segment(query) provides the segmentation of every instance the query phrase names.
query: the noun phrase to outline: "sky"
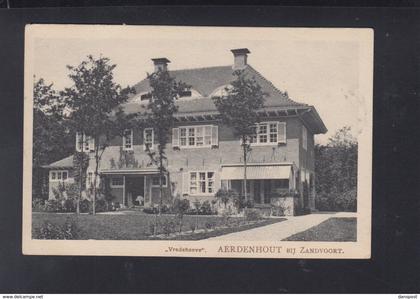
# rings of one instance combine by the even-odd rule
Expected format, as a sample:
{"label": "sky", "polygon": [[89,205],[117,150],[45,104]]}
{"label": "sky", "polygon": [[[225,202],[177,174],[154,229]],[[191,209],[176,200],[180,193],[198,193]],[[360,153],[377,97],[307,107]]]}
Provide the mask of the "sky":
{"label": "sky", "polygon": [[366,83],[363,64],[366,44],[361,37],[360,31],[347,29],[289,29],[267,28],[172,27],[118,26],[59,26],[36,31],[33,37],[33,74],[37,78],[43,78],[48,83],[53,83],[55,89],[59,90],[71,85],[68,75],[67,65],[76,66],[90,54],[97,57],[101,55],[110,58],[117,66],[114,71],[115,81],[123,86],[135,84],[145,78],[147,72],[153,72],[153,64],[150,58],[167,57],[170,61],[169,70],[212,66],[233,65],[233,56],[229,49],[240,48],[248,48],[251,52],[248,57],[248,62],[279,89],[287,92],[294,101],[314,105],[329,131],[315,137],[316,142],[323,144],[342,126],[351,126],[355,138],[363,128],[363,121],[366,110],[363,105],[369,94],[360,86]]}

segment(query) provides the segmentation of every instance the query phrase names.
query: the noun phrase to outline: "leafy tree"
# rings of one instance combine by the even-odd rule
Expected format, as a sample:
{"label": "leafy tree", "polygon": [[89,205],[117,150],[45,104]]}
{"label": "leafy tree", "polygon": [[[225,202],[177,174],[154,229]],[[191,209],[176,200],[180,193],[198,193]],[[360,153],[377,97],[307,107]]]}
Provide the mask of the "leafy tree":
{"label": "leafy tree", "polygon": [[130,93],[135,93],[133,89],[129,87],[123,88],[114,82],[113,71],[117,65],[110,63],[110,59],[102,56],[96,59],[90,54],[86,60],[77,66],[67,66],[70,72],[69,77],[73,82],[73,86],[64,90],[62,94],[66,101],[66,106],[69,112],[69,119],[74,129],[78,132],[83,133],[93,139],[94,143],[94,153],[95,167],[93,183],[93,195],[92,206],[93,214],[95,214],[95,205],[97,194],[97,185],[98,171],[102,155],[112,138],[122,133],[129,120],[122,110],[121,104],[127,101]]}
{"label": "leafy tree", "polygon": [[214,97],[214,102],[221,116],[221,119],[224,124],[233,128],[236,134],[242,140],[241,144],[243,152],[244,176],[243,191],[245,202],[247,202],[247,158],[248,154],[251,150],[251,140],[255,134],[255,124],[260,121],[258,115],[256,112],[263,107],[267,93],[263,92],[261,86],[256,82],[255,78],[248,78],[244,70],[237,70],[233,73],[236,77],[230,84],[230,86],[225,88],[226,95]]}
{"label": "leafy tree", "polygon": [[341,210],[356,211],[357,179],[357,153],[358,147],[356,139],[350,133],[351,127],[343,127],[336,132],[329,140],[328,145],[315,145],[315,160],[316,186],[317,200],[316,204],[318,209],[339,211]]}
{"label": "leafy tree", "polygon": [[62,99],[54,88],[52,84],[48,85],[45,83],[44,79],[40,78],[34,83],[33,96],[33,178],[34,194],[45,193],[46,186],[45,182],[44,173],[40,167],[48,164],[52,162],[63,158],[71,153],[73,145],[68,137],[69,131],[66,120],[63,116],[64,112],[64,105]]}
{"label": "leafy tree", "polygon": [[[143,120],[147,125],[149,127],[153,128],[154,136],[154,140],[157,146],[157,149],[152,149],[149,144],[146,144],[146,150],[151,160],[151,163],[157,165],[159,172],[159,177],[162,178],[167,171],[165,165],[167,161],[166,148],[174,122],[174,115],[178,110],[176,103],[180,93],[189,88],[185,83],[177,82],[175,78],[171,77],[168,71],[164,70],[158,70],[158,71],[147,75],[152,90],[150,92],[150,98]],[[159,180],[159,216],[161,213],[161,209],[163,201],[163,192],[162,179]]]}

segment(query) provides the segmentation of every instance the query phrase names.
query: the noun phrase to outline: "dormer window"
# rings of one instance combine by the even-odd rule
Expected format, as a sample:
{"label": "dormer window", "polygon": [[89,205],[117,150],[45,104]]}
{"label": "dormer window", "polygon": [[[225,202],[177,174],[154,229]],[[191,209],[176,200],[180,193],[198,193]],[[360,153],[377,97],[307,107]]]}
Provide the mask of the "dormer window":
{"label": "dormer window", "polygon": [[142,94],[140,97],[140,101],[143,101],[150,100],[152,97],[150,93],[144,93],[146,94]]}
{"label": "dormer window", "polygon": [[192,95],[192,94],[191,90],[184,90],[183,92],[182,90],[179,94],[180,99],[181,98],[186,97],[191,97]]}
{"label": "dormer window", "polygon": [[133,148],[133,130],[129,129],[125,130],[124,129],[123,140],[123,149],[127,151],[128,150],[132,150]]}

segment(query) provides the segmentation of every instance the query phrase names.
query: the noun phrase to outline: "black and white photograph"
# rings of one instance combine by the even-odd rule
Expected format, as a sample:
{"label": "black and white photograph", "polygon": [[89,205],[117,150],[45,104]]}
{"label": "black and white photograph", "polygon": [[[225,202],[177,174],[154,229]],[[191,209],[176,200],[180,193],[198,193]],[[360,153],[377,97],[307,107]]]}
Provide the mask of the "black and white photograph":
{"label": "black and white photograph", "polygon": [[25,37],[25,92],[23,254],[230,257],[313,258],[370,258],[372,131],[373,29],[205,27],[80,25],[27,25]]}

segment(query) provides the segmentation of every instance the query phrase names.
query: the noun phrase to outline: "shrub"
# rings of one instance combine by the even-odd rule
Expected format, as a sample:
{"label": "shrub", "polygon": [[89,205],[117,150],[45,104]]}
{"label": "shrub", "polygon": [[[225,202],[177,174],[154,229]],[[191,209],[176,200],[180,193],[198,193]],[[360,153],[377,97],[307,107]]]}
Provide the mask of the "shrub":
{"label": "shrub", "polygon": [[80,212],[82,213],[86,213],[90,212],[91,206],[91,202],[89,200],[85,199],[81,201],[80,202]]}
{"label": "shrub", "polygon": [[209,201],[204,201],[201,205],[201,207],[199,209],[199,214],[204,215],[212,215],[213,213],[211,205]]}
{"label": "shrub", "polygon": [[195,222],[191,222],[190,225],[191,232],[194,233],[196,229],[196,223]]}
{"label": "shrub", "polygon": [[163,233],[168,236],[169,235],[172,233],[174,233],[176,229],[176,223],[174,221],[167,219],[166,218],[162,225]]}
{"label": "shrub", "polygon": [[74,239],[80,239],[81,232],[75,221],[69,218],[67,218],[66,222],[62,225],[57,225],[52,223],[48,221],[44,221],[44,222],[39,228],[35,229],[33,237],[35,239],[67,239],[65,240]]}
{"label": "shrub", "polygon": [[257,221],[261,219],[262,219],[261,213],[258,210],[254,209],[249,209],[245,210],[245,219],[248,221]]}
{"label": "shrub", "polygon": [[225,190],[227,189],[219,189],[215,195],[216,199],[224,204],[225,208],[226,208],[229,201],[233,202],[234,204],[238,199],[239,195],[238,194],[235,190],[231,189]]}
{"label": "shrub", "polygon": [[37,197],[34,197],[32,200],[32,207],[33,211],[37,211],[40,212],[45,211],[45,200],[41,198]]}
{"label": "shrub", "polygon": [[45,211],[48,212],[57,212],[61,211],[61,206],[59,201],[53,199],[49,199],[45,204]]}
{"label": "shrub", "polygon": [[74,200],[70,199],[65,199],[63,203],[62,208],[64,212],[75,212],[76,210],[76,206]]}
{"label": "shrub", "polygon": [[156,207],[146,207],[148,208],[144,208],[143,211],[144,213],[149,214],[157,214],[158,212],[158,208]]}
{"label": "shrub", "polygon": [[[108,205],[106,201],[104,200],[106,199],[98,199],[97,201],[96,199],[95,206],[95,212],[106,212],[108,209]],[[91,205],[91,209],[93,208]]]}

